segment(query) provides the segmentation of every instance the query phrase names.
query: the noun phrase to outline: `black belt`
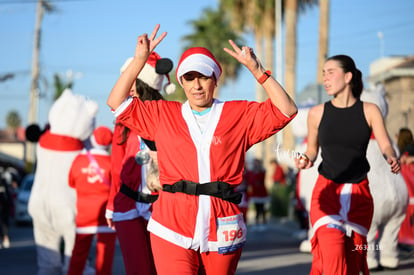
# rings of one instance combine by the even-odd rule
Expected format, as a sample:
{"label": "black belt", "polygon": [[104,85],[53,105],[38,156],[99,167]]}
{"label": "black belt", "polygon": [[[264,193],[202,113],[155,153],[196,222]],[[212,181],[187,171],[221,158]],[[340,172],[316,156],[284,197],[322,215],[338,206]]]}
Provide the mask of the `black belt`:
{"label": "black belt", "polygon": [[163,191],[174,193],[178,192],[196,196],[201,195],[208,195],[220,198],[227,201],[237,204],[241,203],[242,194],[238,192],[234,191],[234,187],[227,183],[219,181],[215,182],[210,182],[201,184],[189,181],[181,180],[171,185],[165,184],[163,186]]}
{"label": "black belt", "polygon": [[125,184],[122,184],[120,190],[120,192],[132,199],[133,199],[138,202],[145,203],[151,203],[155,202],[158,198],[158,195],[145,194],[145,193],[132,190],[132,189]]}

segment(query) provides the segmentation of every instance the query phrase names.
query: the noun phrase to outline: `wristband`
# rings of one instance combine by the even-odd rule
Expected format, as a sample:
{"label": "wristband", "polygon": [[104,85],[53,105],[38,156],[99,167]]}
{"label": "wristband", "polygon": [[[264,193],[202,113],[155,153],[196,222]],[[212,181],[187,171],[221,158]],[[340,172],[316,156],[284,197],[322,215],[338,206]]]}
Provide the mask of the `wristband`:
{"label": "wristband", "polygon": [[268,70],[264,72],[262,76],[258,79],[256,80],[261,84],[262,84],[271,76],[271,72],[272,71]]}

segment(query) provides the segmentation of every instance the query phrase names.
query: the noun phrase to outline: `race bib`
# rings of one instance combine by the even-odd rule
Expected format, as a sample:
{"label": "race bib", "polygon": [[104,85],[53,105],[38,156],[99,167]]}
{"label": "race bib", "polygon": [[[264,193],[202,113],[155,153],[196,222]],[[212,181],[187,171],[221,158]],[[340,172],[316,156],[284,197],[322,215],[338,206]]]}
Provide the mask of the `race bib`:
{"label": "race bib", "polygon": [[246,239],[246,235],[247,231],[246,226],[243,219],[243,214],[238,214],[238,215],[226,217],[217,218],[217,231],[218,253],[221,254],[228,253],[236,250],[244,246]]}

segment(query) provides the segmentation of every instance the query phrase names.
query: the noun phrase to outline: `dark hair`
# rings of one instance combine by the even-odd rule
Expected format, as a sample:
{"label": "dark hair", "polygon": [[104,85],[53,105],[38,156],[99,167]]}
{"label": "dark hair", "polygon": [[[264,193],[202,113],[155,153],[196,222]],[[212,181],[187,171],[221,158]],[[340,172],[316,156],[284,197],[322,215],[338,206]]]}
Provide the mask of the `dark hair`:
{"label": "dark hair", "polygon": [[[140,79],[136,79],[136,90],[139,96],[140,100],[144,101],[149,100],[158,100],[163,99],[163,97],[158,90],[155,89],[151,87]],[[126,142],[127,139],[129,134],[130,130],[129,128],[125,126],[121,134],[122,135],[122,139],[121,140],[118,144],[120,145]],[[119,123],[117,124],[123,124],[121,123],[117,122]]]}
{"label": "dark hair", "polygon": [[350,57],[346,55],[334,55],[336,56],[329,57],[326,61],[333,60],[338,62],[345,73],[350,72],[352,73],[352,77],[350,85],[351,87],[352,93],[354,97],[359,99],[363,89],[362,73],[356,66],[354,60]]}
{"label": "dark hair", "polygon": [[399,129],[397,144],[398,147],[400,151],[400,153],[403,153],[407,145],[412,144],[414,143],[413,136],[413,135],[410,129],[404,127]]}
{"label": "dark hair", "polygon": [[155,89],[151,87],[140,79],[137,79],[136,82],[136,89],[140,99],[143,101],[150,100],[158,100],[163,99],[163,97],[158,90]]}

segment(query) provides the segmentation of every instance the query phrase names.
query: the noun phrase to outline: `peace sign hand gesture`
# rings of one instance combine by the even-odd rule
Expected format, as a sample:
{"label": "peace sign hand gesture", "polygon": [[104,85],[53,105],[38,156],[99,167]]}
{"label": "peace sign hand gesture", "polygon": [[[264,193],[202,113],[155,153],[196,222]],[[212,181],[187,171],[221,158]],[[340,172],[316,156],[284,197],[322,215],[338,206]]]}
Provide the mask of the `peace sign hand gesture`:
{"label": "peace sign hand gesture", "polygon": [[229,40],[230,45],[233,47],[233,50],[224,47],[224,51],[228,53],[242,64],[254,74],[252,75],[262,75],[265,70],[263,68],[259,60],[255,54],[252,48],[246,46],[242,46],[241,50],[232,40]]}
{"label": "peace sign hand gesture", "polygon": [[158,38],[155,38],[160,27],[160,24],[157,24],[151,34],[149,38],[147,34],[140,35],[137,40],[137,43],[135,51],[135,58],[140,59],[147,60],[150,54],[156,47],[164,38],[167,34],[167,32],[163,32]]}

